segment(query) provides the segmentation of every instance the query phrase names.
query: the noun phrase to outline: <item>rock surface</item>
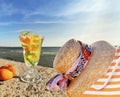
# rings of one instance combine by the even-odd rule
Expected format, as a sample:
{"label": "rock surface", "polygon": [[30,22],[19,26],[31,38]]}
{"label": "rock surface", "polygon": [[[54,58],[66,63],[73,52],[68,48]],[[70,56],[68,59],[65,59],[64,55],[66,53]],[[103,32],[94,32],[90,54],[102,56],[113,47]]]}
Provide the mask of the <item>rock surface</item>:
{"label": "rock surface", "polygon": [[54,68],[50,68],[46,67],[38,66],[36,68],[38,71],[41,76],[42,74],[42,80],[40,82],[32,84],[22,82],[20,79],[20,76],[24,73],[26,69],[26,65],[24,63],[18,62],[2,59],[0,59],[0,66],[2,66],[6,64],[13,64],[15,66],[17,73],[17,75],[13,78],[9,80],[5,81],[0,81],[0,97],[67,97],[64,91],[56,92],[52,92],[47,90],[45,85],[48,80],[53,76],[57,73],[52,69]]}

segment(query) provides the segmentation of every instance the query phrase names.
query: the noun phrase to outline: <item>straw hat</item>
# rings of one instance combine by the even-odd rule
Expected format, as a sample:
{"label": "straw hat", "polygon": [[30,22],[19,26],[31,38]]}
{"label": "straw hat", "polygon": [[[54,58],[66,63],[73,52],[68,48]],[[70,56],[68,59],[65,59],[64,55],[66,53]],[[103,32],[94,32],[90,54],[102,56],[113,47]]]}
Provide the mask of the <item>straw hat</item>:
{"label": "straw hat", "polygon": [[57,72],[64,73],[69,69],[78,57],[80,54],[81,50],[81,46],[79,42],[73,39],[71,39],[65,43],[59,50],[54,60],[53,65],[54,68]]}
{"label": "straw hat", "polygon": [[[115,52],[115,48],[110,44],[104,41],[97,41],[91,45],[92,47],[92,53],[88,63],[86,67],[79,76],[72,80],[68,88],[67,89],[67,93],[69,97],[79,97],[80,94],[84,91],[93,83],[100,77],[101,77],[108,67],[112,60]],[[62,48],[61,47],[57,54],[54,60],[53,66],[55,70],[61,73],[65,73],[72,65],[76,60],[80,54],[81,50],[81,46],[79,42],[73,39],[70,40],[64,44]]]}

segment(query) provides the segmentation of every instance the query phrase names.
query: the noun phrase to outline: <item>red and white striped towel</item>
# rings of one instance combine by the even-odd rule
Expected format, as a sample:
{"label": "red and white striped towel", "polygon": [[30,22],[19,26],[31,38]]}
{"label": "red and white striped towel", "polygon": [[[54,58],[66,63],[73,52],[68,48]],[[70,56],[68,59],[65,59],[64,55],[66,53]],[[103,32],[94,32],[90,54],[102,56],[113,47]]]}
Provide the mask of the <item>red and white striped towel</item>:
{"label": "red and white striped towel", "polygon": [[112,62],[111,63],[108,68],[104,75],[99,79],[92,85],[91,86],[89,89],[84,91],[83,94],[80,95],[80,97],[120,97],[120,46],[116,48],[116,52]]}

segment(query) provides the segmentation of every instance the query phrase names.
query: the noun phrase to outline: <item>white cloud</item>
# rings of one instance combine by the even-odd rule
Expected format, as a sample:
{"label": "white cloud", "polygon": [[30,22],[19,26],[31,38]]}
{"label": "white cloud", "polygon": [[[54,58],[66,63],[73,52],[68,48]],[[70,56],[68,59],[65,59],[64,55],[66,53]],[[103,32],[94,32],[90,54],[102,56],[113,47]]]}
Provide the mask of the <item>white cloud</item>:
{"label": "white cloud", "polygon": [[10,22],[0,22],[0,26],[6,26],[10,24]]}
{"label": "white cloud", "polygon": [[85,13],[88,12],[86,13],[91,12],[100,12],[104,10],[105,10],[106,4],[106,0],[80,0],[77,2],[72,2],[67,6],[66,7],[66,8],[61,11],[58,15],[59,16],[69,16],[79,14],[83,12]]}
{"label": "white cloud", "polygon": [[114,44],[115,44],[119,43],[119,39],[120,35],[119,31],[120,31],[119,25],[120,23],[116,23],[116,22],[110,24],[106,23],[99,22],[97,23],[86,24],[82,26],[78,25],[74,25],[79,27],[74,28],[76,27],[73,26],[73,30],[70,29],[68,34],[66,33],[65,37],[66,35],[67,39],[73,38],[78,39],[84,42],[89,43],[93,43],[95,41],[101,40],[105,40],[110,42]]}
{"label": "white cloud", "polygon": [[15,13],[18,13],[18,10],[17,9],[13,7],[12,3],[7,4],[5,3],[1,3],[0,6],[0,16],[11,15]]}
{"label": "white cloud", "polygon": [[50,24],[55,23],[56,24],[61,23],[59,24],[64,24],[69,23],[67,24],[76,23],[73,21],[69,21],[57,20],[59,21],[55,20],[57,21],[35,21],[32,23],[39,24]]}
{"label": "white cloud", "polygon": [[[120,22],[120,18],[119,20],[120,14],[120,8],[119,3],[120,5],[120,0],[79,0],[76,2],[74,2],[74,0],[67,5],[66,4],[66,8],[64,8],[60,10],[54,14],[50,13],[50,12],[45,14],[44,9],[42,13],[38,8],[37,10],[31,13],[27,12],[26,13],[25,18],[24,17],[23,21],[17,22],[2,22],[1,21],[0,26],[17,25],[26,25],[28,26],[22,26],[23,29],[24,31],[24,27],[28,27],[25,29],[31,31],[35,32],[45,35],[44,45],[47,46],[60,46],[70,39],[73,38],[80,40],[87,43],[93,43],[94,41],[101,40],[105,40],[115,45],[115,44],[119,44],[120,38],[119,40],[120,35],[119,30],[120,32],[120,26],[119,28]],[[13,8],[13,6],[14,5],[10,4],[7,6],[6,4],[2,4],[0,12],[1,16],[6,15],[11,15],[17,13],[17,12],[24,13],[25,11],[18,11],[18,9]],[[43,14],[46,16],[49,14],[54,17],[58,17],[57,18],[56,20],[50,19],[49,21],[47,20],[41,20],[40,22],[40,17],[36,18],[36,20],[30,21],[33,15],[41,15],[39,14]],[[21,29],[19,28],[17,28],[21,30],[11,31],[12,32],[20,32],[23,30]],[[47,25],[42,25],[41,27],[41,24],[49,24]],[[26,18],[29,18],[26,20],[24,19]],[[11,10],[11,11],[9,10],[10,8]],[[31,26],[29,26],[30,23]]]}
{"label": "white cloud", "polygon": [[41,24],[73,24],[77,22],[71,21],[62,21],[64,20],[52,21],[53,20],[49,21],[45,21],[41,20],[43,21],[30,21],[32,22],[27,21],[23,21],[19,22],[15,21],[12,21],[8,22],[10,21],[6,22],[0,22],[0,26],[4,26],[15,25],[28,25]]}

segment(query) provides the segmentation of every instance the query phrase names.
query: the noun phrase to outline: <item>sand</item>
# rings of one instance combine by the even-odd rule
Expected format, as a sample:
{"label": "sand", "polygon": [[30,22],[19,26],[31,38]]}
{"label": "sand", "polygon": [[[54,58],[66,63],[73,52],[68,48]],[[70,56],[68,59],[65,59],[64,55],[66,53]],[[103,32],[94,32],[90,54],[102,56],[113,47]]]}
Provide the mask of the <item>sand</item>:
{"label": "sand", "polygon": [[37,66],[36,68],[38,71],[41,76],[42,74],[42,80],[40,82],[32,84],[26,83],[21,81],[20,78],[21,74],[23,74],[24,73],[26,69],[26,65],[24,63],[8,60],[4,59],[0,59],[0,66],[2,66],[9,63],[9,64],[13,64],[15,66],[17,73],[17,75],[13,78],[9,80],[5,81],[0,81],[0,97],[67,97],[64,91],[54,92],[49,91],[46,89],[46,85],[45,85],[48,80],[53,76],[56,74],[58,73],[54,71],[53,68],[44,67],[40,66]]}

